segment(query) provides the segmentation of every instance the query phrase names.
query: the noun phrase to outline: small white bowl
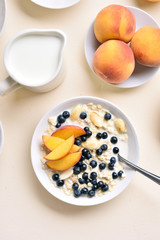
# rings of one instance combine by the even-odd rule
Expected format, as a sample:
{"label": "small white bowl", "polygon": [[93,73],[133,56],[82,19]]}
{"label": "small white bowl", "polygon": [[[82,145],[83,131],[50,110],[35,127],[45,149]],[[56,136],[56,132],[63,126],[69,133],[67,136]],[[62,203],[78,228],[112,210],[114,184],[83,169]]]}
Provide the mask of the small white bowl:
{"label": "small white bowl", "polygon": [[[94,34],[94,21],[93,21],[88,30],[85,40],[85,53],[86,59],[91,69],[96,76],[104,82],[113,86],[121,88],[130,88],[139,86],[145,83],[152,78],[154,74],[158,71],[159,67],[148,67],[141,65],[140,64],[136,62],[135,70],[134,71],[130,77],[125,81],[121,83],[117,84],[111,84],[106,82],[99,77],[94,71],[92,63],[94,54],[96,50],[100,45],[100,44],[97,40]],[[136,31],[140,28],[146,26],[151,26],[159,28],[158,24],[156,22],[149,14],[142,10],[134,7],[130,7],[126,6],[134,15],[136,19]]]}
{"label": "small white bowl", "polygon": [[75,4],[79,2],[81,0],[30,0],[36,4],[46,8],[55,9],[61,9],[65,8],[70,7]]}
{"label": "small white bowl", "polygon": [[67,203],[74,205],[84,206],[88,206],[100,204],[108,201],[112,199],[121,193],[128,185],[131,181],[134,175],[135,171],[129,168],[125,168],[126,177],[122,181],[118,181],[117,185],[114,190],[100,197],[96,197],[90,198],[84,197],[76,198],[73,196],[68,196],[59,188],[55,187],[42,167],[41,158],[42,154],[41,152],[42,136],[48,127],[48,118],[58,115],[65,110],[70,110],[79,103],[84,104],[90,103],[99,104],[107,109],[117,117],[121,118],[125,121],[127,129],[128,139],[128,160],[137,165],[139,158],[139,146],[137,137],[136,132],[133,126],[127,116],[116,106],[106,100],[99,98],[87,96],[83,97],[78,97],[67,100],[55,106],[48,112],[44,116],[40,121],[37,126],[35,130],[32,138],[31,149],[31,159],[33,168],[36,175],[38,179],[45,189],[54,196],[59,199]]}
{"label": "small white bowl", "polygon": [[2,32],[5,24],[6,16],[6,0],[0,0],[0,35]]}
{"label": "small white bowl", "polygon": [[1,153],[3,145],[4,139],[4,134],[1,122],[0,123],[0,153]]}

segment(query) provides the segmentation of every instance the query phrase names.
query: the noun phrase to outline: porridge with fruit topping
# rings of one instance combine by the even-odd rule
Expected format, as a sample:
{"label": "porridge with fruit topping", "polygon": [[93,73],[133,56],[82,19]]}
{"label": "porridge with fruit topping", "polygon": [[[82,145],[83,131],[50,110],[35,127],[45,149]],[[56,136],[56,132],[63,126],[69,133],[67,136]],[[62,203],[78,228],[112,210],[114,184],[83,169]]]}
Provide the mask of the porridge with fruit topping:
{"label": "porridge with fruit topping", "polygon": [[128,139],[126,126],[124,120],[116,117],[111,112],[99,105],[94,105],[92,102],[87,104],[78,104],[73,109],[64,111],[58,116],[53,116],[48,119],[49,126],[48,128],[42,137],[43,141],[42,146],[42,155],[41,160],[43,169],[45,170],[53,184],[63,190],[65,194],[77,197],[84,196],[88,197],[101,196],[107,192],[114,190],[118,181],[122,181],[125,176],[125,172],[122,166],[118,161],[118,152],[122,153],[122,155],[127,157],[128,151]]}

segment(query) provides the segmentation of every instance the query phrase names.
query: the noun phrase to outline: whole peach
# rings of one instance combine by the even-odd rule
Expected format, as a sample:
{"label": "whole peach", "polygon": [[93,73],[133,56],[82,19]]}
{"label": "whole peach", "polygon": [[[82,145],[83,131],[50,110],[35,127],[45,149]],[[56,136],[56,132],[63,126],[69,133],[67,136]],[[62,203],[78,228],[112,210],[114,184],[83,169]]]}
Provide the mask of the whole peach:
{"label": "whole peach", "polygon": [[130,45],[136,59],[139,63],[146,66],[155,67],[160,65],[160,29],[158,28],[149,26],[145,26],[145,27],[140,28],[135,34],[132,39]]}
{"label": "whole peach", "polygon": [[131,40],[135,32],[136,26],[136,21],[134,16],[132,12],[127,8],[123,6],[119,5],[114,5],[114,4],[106,7],[101,10],[98,14],[95,20],[94,25],[94,32],[96,37],[98,41],[102,43],[110,39],[118,39],[123,41],[127,43]]}
{"label": "whole peach", "polygon": [[134,69],[135,65],[135,62],[133,53],[131,49],[127,44],[122,41],[118,40],[109,40],[104,43],[100,45],[98,49],[96,51],[93,58],[93,68],[97,75],[107,82],[114,84],[116,84],[124,81],[128,79],[132,73]]}

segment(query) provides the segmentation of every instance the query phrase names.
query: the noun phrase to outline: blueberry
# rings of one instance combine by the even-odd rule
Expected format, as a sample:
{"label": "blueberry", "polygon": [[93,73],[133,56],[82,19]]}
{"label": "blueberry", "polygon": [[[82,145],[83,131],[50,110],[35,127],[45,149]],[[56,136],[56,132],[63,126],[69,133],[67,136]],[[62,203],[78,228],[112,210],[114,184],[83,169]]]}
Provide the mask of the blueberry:
{"label": "blueberry", "polygon": [[95,172],[91,172],[90,177],[92,180],[97,178],[97,173]]}
{"label": "blueberry", "polygon": [[85,181],[86,180],[88,179],[88,173],[84,172],[82,175],[82,177]]}
{"label": "blueberry", "polygon": [[92,186],[92,190],[96,191],[98,189],[98,185],[96,184]]}
{"label": "blueberry", "polygon": [[95,195],[95,191],[93,190],[89,190],[88,193],[89,198],[90,197],[94,197]]}
{"label": "blueberry", "polygon": [[59,115],[57,119],[58,123],[64,123],[66,119],[61,115]]}
{"label": "blueberry", "polygon": [[81,171],[81,168],[78,166],[74,166],[73,170],[74,174],[78,175]]}
{"label": "blueberry", "polygon": [[89,137],[93,134],[92,133],[89,129],[86,133],[86,136]]}
{"label": "blueberry", "polygon": [[99,181],[97,184],[100,189],[104,184],[103,181]]}
{"label": "blueberry", "polygon": [[115,172],[112,173],[112,178],[114,179],[118,178],[118,174]]}
{"label": "blueberry", "polygon": [[108,190],[109,188],[108,184],[105,184],[105,182],[101,188],[102,191],[104,192]]}
{"label": "blueberry", "polygon": [[113,163],[109,163],[108,166],[108,167],[109,170],[113,170],[114,168],[114,164]]}
{"label": "blueberry", "polygon": [[97,133],[96,137],[97,139],[101,139],[102,138],[102,134],[101,133]]}
{"label": "blueberry", "polygon": [[58,122],[55,126],[57,128],[61,127],[61,123]]}
{"label": "blueberry", "polygon": [[110,140],[112,144],[116,144],[118,141],[117,137],[113,136],[112,136]]}
{"label": "blueberry", "polygon": [[81,144],[81,140],[77,138],[75,138],[75,145],[80,146]]}
{"label": "blueberry", "polygon": [[75,166],[80,167],[83,165],[82,161],[79,161],[78,164],[77,162]]}
{"label": "blueberry", "polygon": [[91,180],[91,183],[94,185],[98,184],[97,183],[97,181],[98,180],[95,179]]}
{"label": "blueberry", "polygon": [[68,111],[64,111],[62,114],[62,116],[66,119],[70,117],[70,113]]}
{"label": "blueberry", "polygon": [[74,189],[74,197],[75,197],[77,198],[81,196],[81,190],[80,189],[76,189],[75,191]]}
{"label": "blueberry", "polygon": [[85,160],[85,156],[83,155],[82,154],[80,161],[84,161]]}
{"label": "blueberry", "polygon": [[52,179],[55,181],[57,181],[59,178],[59,174],[56,173],[52,175]]}
{"label": "blueberry", "polygon": [[83,162],[85,158],[83,155],[82,155],[79,161],[79,162]]}
{"label": "blueberry", "polygon": [[85,157],[86,157],[86,158],[88,161],[91,157],[92,159],[92,154],[89,152],[88,152]]}
{"label": "blueberry", "polygon": [[90,130],[89,127],[84,127],[84,131],[86,132]]}
{"label": "blueberry", "polygon": [[103,132],[102,134],[102,138],[105,139],[109,136],[108,135],[107,132]]}
{"label": "blueberry", "polygon": [[104,170],[106,168],[106,164],[104,163],[100,163],[99,166],[100,170]]}
{"label": "blueberry", "polygon": [[82,135],[81,137],[81,141],[84,142],[87,140],[87,136],[86,135]]}
{"label": "blueberry", "polygon": [[105,144],[101,145],[101,147],[102,151],[104,151],[108,149],[108,146]]}
{"label": "blueberry", "polygon": [[118,147],[114,147],[113,149],[113,153],[116,154],[119,152],[119,148]]}
{"label": "blueberry", "polygon": [[73,183],[72,188],[73,190],[77,190],[79,187],[78,183]]}
{"label": "blueberry", "polygon": [[99,149],[97,149],[96,152],[97,155],[102,155],[103,152],[101,148]]}
{"label": "blueberry", "polygon": [[111,157],[110,159],[110,163],[111,163],[115,164],[116,162],[116,158],[115,157]]}
{"label": "blueberry", "polygon": [[86,156],[86,154],[90,151],[86,148],[85,147],[82,151],[82,155]]}
{"label": "blueberry", "polygon": [[81,112],[80,117],[81,119],[85,119],[87,116],[86,112]]}
{"label": "blueberry", "polygon": [[105,121],[106,120],[110,120],[111,118],[111,114],[110,113],[106,113],[104,116]]}
{"label": "blueberry", "polygon": [[124,173],[121,169],[118,173],[118,176],[121,177],[122,177],[123,172]]}
{"label": "blueberry", "polygon": [[90,163],[89,163],[92,168],[95,168],[97,166],[97,162],[95,160],[91,160]]}
{"label": "blueberry", "polygon": [[85,182],[85,180],[81,178],[78,179],[78,180],[80,184],[84,184]]}
{"label": "blueberry", "polygon": [[85,184],[86,184],[90,183],[90,179],[88,178],[89,179],[85,179]]}
{"label": "blueberry", "polygon": [[85,187],[81,189],[81,194],[88,194],[88,189]]}
{"label": "blueberry", "polygon": [[81,171],[85,171],[87,168],[87,166],[84,162],[81,167]]}
{"label": "blueberry", "polygon": [[58,179],[56,182],[57,186],[61,187],[62,186],[64,185],[64,180],[62,180]]}

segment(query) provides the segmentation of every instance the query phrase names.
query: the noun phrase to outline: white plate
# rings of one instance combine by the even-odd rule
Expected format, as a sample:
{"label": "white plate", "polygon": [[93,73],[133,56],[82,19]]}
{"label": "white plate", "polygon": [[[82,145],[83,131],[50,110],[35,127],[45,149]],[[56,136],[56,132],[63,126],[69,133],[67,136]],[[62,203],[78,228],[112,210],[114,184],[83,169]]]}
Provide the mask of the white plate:
{"label": "white plate", "polygon": [[69,7],[79,2],[81,0],[30,0],[40,6],[52,9],[61,9]]}
{"label": "white plate", "polygon": [[6,18],[6,0],[0,0],[0,35],[3,30]]}
{"label": "white plate", "polygon": [[[160,67],[149,67],[143,66],[139,64],[136,62],[135,70],[134,71],[132,75],[125,81],[121,83],[114,85],[116,84],[111,84],[106,82],[99,77],[94,71],[92,64],[94,54],[96,50],[100,45],[100,44],[96,39],[94,33],[94,21],[93,21],[89,28],[89,29],[86,35],[85,42],[85,53],[86,59],[91,69],[96,76],[104,82],[113,86],[123,88],[130,88],[139,86],[145,83],[152,78],[159,68]],[[149,14],[142,10],[134,7],[130,7],[126,6],[134,15],[136,19],[136,30],[144,26],[151,26],[160,28],[156,22]]]}
{"label": "white plate", "polygon": [[59,104],[54,107],[48,112],[43,117],[38,124],[33,135],[31,146],[31,159],[34,171],[37,177],[44,188],[54,196],[59,199],[67,203],[75,205],[84,206],[88,206],[103,203],[113,198],[119,194],[127,187],[134,175],[134,171],[130,169],[125,168],[126,176],[122,181],[118,181],[118,184],[112,192],[108,192],[101,197],[96,197],[90,198],[84,197],[76,198],[73,196],[69,196],[65,195],[63,191],[53,185],[45,171],[42,168],[42,164],[40,160],[41,155],[40,152],[40,148],[42,141],[42,136],[48,126],[48,118],[52,116],[56,116],[60,113],[67,109],[71,109],[72,108],[79,103],[86,104],[91,102],[95,104],[99,104],[106,108],[117,117],[122,118],[125,122],[127,127],[128,139],[128,156],[129,154],[128,160],[136,164],[138,163],[139,157],[139,146],[137,136],[133,126],[130,121],[124,113],[117,107],[111,103],[103,99],[98,98],[94,97],[76,97],[78,98],[73,98],[65,101]]}
{"label": "white plate", "polygon": [[1,153],[3,145],[4,139],[4,135],[2,125],[0,121],[0,153]]}

